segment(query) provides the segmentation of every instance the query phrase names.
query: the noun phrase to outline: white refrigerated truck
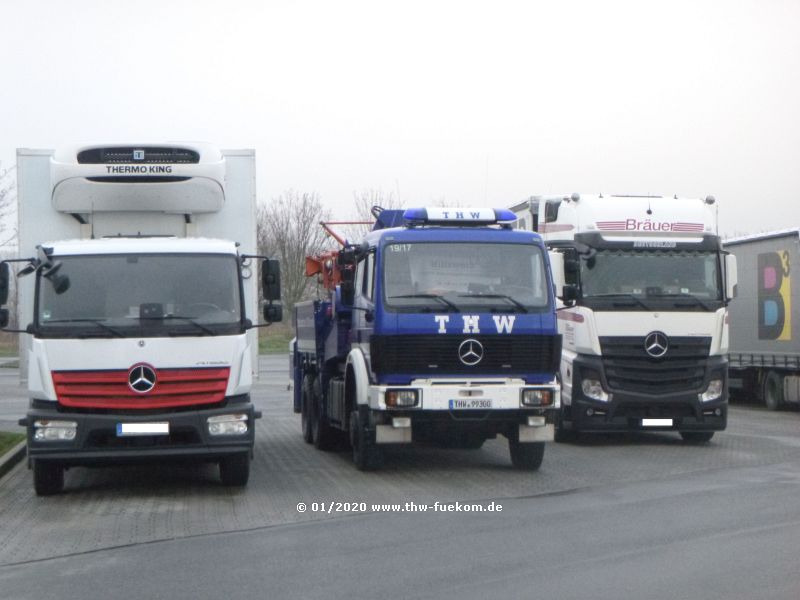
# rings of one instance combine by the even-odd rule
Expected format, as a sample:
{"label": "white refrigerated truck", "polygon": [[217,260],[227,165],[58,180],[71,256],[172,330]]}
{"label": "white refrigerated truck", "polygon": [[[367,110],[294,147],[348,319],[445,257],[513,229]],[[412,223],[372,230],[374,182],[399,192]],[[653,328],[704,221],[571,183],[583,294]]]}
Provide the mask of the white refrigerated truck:
{"label": "white refrigerated truck", "polygon": [[511,208],[520,217],[516,226],[541,232],[549,249],[563,253],[566,282],[558,321],[563,338],[561,367],[562,405],[555,438],[562,441],[581,431],[678,431],[686,441],[704,442],[726,427],[728,395],[727,353],[728,345],[727,306],[736,285],[736,258],[725,253],[715,232],[714,200],[647,196],[574,195],[553,197],[533,197]]}
{"label": "white refrigerated truck", "polygon": [[[29,466],[33,469],[35,491],[43,496],[63,489],[65,469],[77,465],[102,465],[170,459],[218,461],[223,484],[244,485],[248,481],[256,418],[260,416],[248,396],[257,364],[257,338],[251,318],[257,313],[256,255],[254,154],[251,150],[221,151],[207,144],[126,144],[74,146],[56,151],[18,149],[19,259],[4,262],[0,271],[0,301],[5,304],[12,262],[18,278],[21,368],[31,402],[26,416],[20,423],[27,429]],[[264,310],[264,321],[280,320],[280,307],[271,302],[279,297],[279,272],[275,261],[264,261],[261,284],[269,304]],[[7,327],[8,309],[1,310],[0,321]]]}

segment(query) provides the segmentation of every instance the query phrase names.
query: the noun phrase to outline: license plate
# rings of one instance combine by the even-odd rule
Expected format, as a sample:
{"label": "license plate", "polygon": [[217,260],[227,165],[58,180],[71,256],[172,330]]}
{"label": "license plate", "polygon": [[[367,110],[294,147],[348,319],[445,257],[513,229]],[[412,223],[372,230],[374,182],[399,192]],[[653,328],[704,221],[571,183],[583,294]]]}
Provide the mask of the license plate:
{"label": "license plate", "polygon": [[673,427],[673,419],[642,419],[642,427]]}
{"label": "license plate", "polygon": [[148,435],[169,435],[169,422],[160,422],[158,423],[117,423],[116,431],[117,437]]}
{"label": "license plate", "polygon": [[452,399],[448,401],[450,410],[473,409],[492,409],[492,399]]}

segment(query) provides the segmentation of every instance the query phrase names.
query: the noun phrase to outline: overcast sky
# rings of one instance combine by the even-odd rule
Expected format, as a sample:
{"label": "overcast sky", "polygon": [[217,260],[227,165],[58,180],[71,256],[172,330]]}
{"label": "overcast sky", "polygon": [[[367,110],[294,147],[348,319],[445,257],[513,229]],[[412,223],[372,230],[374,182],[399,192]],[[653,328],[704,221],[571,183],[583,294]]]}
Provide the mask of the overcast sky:
{"label": "overcast sky", "polygon": [[0,99],[0,160],[5,167],[15,163],[15,147],[54,147],[80,141],[202,140],[227,148],[254,147],[257,153],[259,198],[266,201],[288,188],[315,192],[342,217],[351,211],[354,190],[377,189],[398,194],[405,206],[444,201],[466,205],[507,206],[533,194],[584,192],[715,195],[720,203],[721,232],[750,232],[800,226],[800,0],[654,2],[638,1],[535,2],[337,1],[0,0],[0,47],[3,60]]}

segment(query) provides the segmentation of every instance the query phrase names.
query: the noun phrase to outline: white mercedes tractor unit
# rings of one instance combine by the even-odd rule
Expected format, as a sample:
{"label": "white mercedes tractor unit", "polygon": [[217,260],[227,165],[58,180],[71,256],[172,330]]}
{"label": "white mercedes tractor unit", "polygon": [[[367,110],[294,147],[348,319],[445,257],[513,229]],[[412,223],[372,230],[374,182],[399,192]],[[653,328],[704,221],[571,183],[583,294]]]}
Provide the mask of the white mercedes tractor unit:
{"label": "white mercedes tractor unit", "polygon": [[556,440],[565,441],[579,432],[677,431],[687,442],[706,442],[726,427],[728,404],[728,306],[736,285],[736,258],[723,250],[715,228],[714,200],[652,196],[575,195],[560,197],[533,197],[511,208],[520,217],[516,226],[541,233],[549,250],[563,253],[565,280],[558,319],[563,339],[561,366],[562,405],[556,429]]}

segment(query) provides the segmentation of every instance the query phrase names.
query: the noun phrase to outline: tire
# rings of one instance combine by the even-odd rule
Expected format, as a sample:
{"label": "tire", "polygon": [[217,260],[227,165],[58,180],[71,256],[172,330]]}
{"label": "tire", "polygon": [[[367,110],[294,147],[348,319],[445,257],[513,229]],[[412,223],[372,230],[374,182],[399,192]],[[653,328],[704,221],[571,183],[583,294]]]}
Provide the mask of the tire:
{"label": "tire", "polygon": [[539,469],[542,463],[545,449],[545,442],[523,443],[514,438],[509,438],[509,448],[512,465],[519,470],[535,471]]}
{"label": "tire", "polygon": [[680,434],[683,440],[688,443],[700,444],[709,442],[713,437],[715,432],[705,432],[685,431],[681,431]]}
{"label": "tire", "polygon": [[369,437],[356,409],[351,412],[350,418],[351,440],[353,461],[357,469],[361,471],[371,471],[379,469],[383,463],[383,452],[381,448],[374,443]]}
{"label": "tire", "polygon": [[232,455],[224,458],[219,461],[220,477],[223,485],[231,487],[243,487],[248,483],[250,470],[250,452]]}
{"label": "tire", "polygon": [[763,396],[766,407],[772,411],[781,410],[785,406],[783,390],[783,378],[781,374],[775,371],[769,371],[763,381]]}
{"label": "tire", "polygon": [[48,496],[60,493],[63,489],[64,485],[64,468],[61,464],[38,460],[34,460],[33,467],[34,487],[36,495],[41,496]]}
{"label": "tire", "polygon": [[311,410],[311,435],[313,444],[318,450],[327,451],[335,448],[337,440],[336,431],[331,428],[324,413],[322,404],[323,400],[320,381],[318,376],[314,378],[311,388],[311,400],[310,404]]}
{"label": "tire", "polygon": [[306,375],[303,380],[301,395],[301,430],[304,441],[309,444],[313,443],[313,437],[311,412],[312,386],[312,375]]}

